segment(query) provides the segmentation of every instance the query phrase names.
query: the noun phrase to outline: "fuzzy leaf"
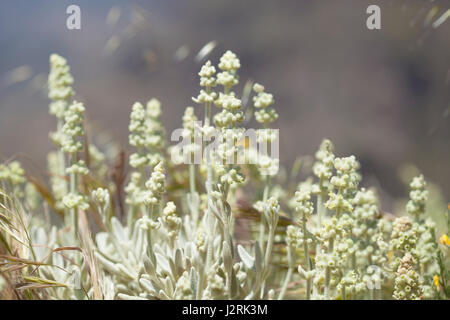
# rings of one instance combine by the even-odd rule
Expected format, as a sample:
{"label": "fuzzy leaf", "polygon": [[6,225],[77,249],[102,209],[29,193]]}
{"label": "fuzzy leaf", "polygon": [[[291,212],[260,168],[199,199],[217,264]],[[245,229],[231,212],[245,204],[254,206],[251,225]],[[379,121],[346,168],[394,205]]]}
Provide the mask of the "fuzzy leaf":
{"label": "fuzzy leaf", "polygon": [[132,270],[131,270],[127,268],[122,264],[116,264],[116,266],[119,270],[121,272],[122,276],[126,276],[127,277],[131,280],[133,280],[137,278],[137,273]]}
{"label": "fuzzy leaf", "polygon": [[119,269],[116,266],[116,264],[110,261],[97,252],[94,253],[94,254],[97,259],[104,268],[109,272],[113,274],[119,275],[121,274]]}
{"label": "fuzzy leaf", "polygon": [[171,269],[168,261],[167,258],[162,255],[158,253],[156,253],[157,265],[158,267],[162,269],[162,271],[168,275],[171,274]]}
{"label": "fuzzy leaf", "polygon": [[182,251],[178,248],[175,253],[175,263],[177,268],[183,268],[183,260]]}
{"label": "fuzzy leaf", "polygon": [[140,278],[139,281],[140,285],[150,294],[152,295],[156,295],[156,291],[152,283],[148,280],[144,278]]}
{"label": "fuzzy leaf", "polygon": [[155,271],[155,267],[152,261],[148,257],[144,257],[144,266],[145,270],[148,274],[155,275],[156,269]]}
{"label": "fuzzy leaf", "polygon": [[234,268],[233,270],[232,268],[231,279],[231,299],[235,296],[236,296],[238,288],[237,279]]}
{"label": "fuzzy leaf", "polygon": [[161,291],[160,289],[159,294],[161,298],[161,299],[166,300],[171,300],[169,296],[162,290]]}
{"label": "fuzzy leaf", "polygon": [[133,296],[121,293],[120,292],[117,296],[118,299],[123,300],[148,300],[148,299],[141,297],[137,296]]}
{"label": "fuzzy leaf", "polygon": [[239,245],[238,246],[238,253],[241,259],[245,265],[248,269],[252,269],[254,266],[255,262],[255,258],[250,255],[244,248],[243,246]]}
{"label": "fuzzy leaf", "polygon": [[197,292],[198,282],[196,274],[195,269],[192,267],[190,271],[190,275],[191,289],[193,293],[194,298],[195,297],[197,296]]}
{"label": "fuzzy leaf", "polygon": [[227,272],[232,269],[232,263],[233,261],[231,252],[230,247],[226,241],[223,241],[223,248],[222,253],[224,266],[227,271]]}
{"label": "fuzzy leaf", "polygon": [[136,235],[135,250],[136,256],[139,258],[141,258],[143,253],[144,253],[144,249],[143,251],[145,241],[143,240],[145,239],[143,230],[140,227],[139,230],[136,231],[137,237]]}
{"label": "fuzzy leaf", "polygon": [[119,243],[124,244],[127,242],[127,238],[126,233],[123,227],[117,218],[113,217],[112,216],[111,221],[112,231],[115,237],[118,239]]}
{"label": "fuzzy leaf", "polygon": [[168,260],[171,272],[172,272],[173,277],[177,278],[177,270],[175,262],[172,258],[169,258]]}

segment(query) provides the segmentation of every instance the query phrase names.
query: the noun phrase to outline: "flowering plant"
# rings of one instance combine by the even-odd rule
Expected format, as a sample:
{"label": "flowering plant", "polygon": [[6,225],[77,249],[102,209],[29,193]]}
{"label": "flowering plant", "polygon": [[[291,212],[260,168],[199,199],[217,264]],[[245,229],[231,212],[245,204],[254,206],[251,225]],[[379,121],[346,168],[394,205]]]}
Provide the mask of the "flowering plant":
{"label": "flowering plant", "polygon": [[[255,130],[255,140],[264,150],[276,151],[277,130],[271,127],[278,118],[274,97],[260,84],[253,84],[253,113],[238,95],[240,60],[229,50],[220,59],[217,68],[208,60],[199,71],[201,91],[192,99],[199,107],[187,107],[182,120],[181,135],[186,144],[167,147],[166,134],[161,121],[162,104],[154,98],[144,105],[138,101],[130,108],[129,143],[133,150],[127,161],[123,152],[113,152],[114,144],[96,146],[87,138],[84,114],[88,108],[74,100],[73,80],[66,60],[55,54],[51,55],[49,81],[50,114],[57,118],[57,130],[49,135],[57,149],[48,155],[48,180],[39,179],[27,173],[18,160],[0,164],[0,291],[3,298],[30,299],[365,299],[428,299],[449,297],[447,259],[450,243],[446,234],[437,239],[435,223],[427,217],[427,184],[422,174],[411,181],[410,199],[406,206],[407,215],[396,217],[381,212],[375,189],[361,187],[360,165],[355,156],[338,157],[330,140],[324,140],[316,153],[311,177],[301,182],[293,190],[278,181],[277,175],[281,169],[278,158],[271,152],[260,154],[247,139],[243,125],[253,115],[262,128]],[[211,138],[216,131],[226,138],[214,143]],[[297,162],[290,175],[296,179]],[[127,177],[124,168],[128,162],[130,172]],[[187,161],[176,161],[178,153]],[[245,161],[234,161],[241,155]]]}

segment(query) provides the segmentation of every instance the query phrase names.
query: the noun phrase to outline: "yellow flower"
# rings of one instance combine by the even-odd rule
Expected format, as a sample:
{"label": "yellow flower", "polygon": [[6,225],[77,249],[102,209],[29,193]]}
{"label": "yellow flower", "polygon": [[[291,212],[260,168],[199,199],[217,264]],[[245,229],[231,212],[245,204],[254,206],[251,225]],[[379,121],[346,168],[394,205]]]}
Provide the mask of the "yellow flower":
{"label": "yellow flower", "polygon": [[439,241],[440,239],[441,244],[445,245],[450,246],[450,240],[448,236],[449,235],[444,234],[440,237]]}
{"label": "yellow flower", "polygon": [[438,275],[434,275],[433,280],[434,284],[439,291],[439,277]]}

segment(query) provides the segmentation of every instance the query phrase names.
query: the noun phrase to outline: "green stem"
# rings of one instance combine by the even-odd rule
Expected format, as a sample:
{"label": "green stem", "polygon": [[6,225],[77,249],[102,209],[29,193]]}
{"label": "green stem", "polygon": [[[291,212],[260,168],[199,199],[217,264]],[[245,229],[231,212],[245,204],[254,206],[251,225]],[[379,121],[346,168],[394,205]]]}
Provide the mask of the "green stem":
{"label": "green stem", "polygon": [[195,183],[195,166],[194,164],[190,164],[189,167],[189,172],[190,180],[189,178],[190,184],[190,192],[192,195],[196,192]]}
{"label": "green stem", "polygon": [[[206,261],[204,267],[204,271],[200,273],[201,277],[198,290],[198,296],[201,297],[201,293],[203,289],[204,278],[209,270],[211,263],[212,257],[213,243],[213,228],[208,228],[207,231],[206,256]],[[206,159],[207,175],[206,183],[207,199],[208,199],[207,208],[205,219],[207,226],[210,224],[210,219],[212,214],[211,203],[213,200],[211,193],[212,191],[212,168],[211,164],[210,159],[209,149],[207,149]],[[210,125],[211,111],[211,103],[205,103],[205,127]],[[205,92],[209,93],[211,89],[207,87]]]}
{"label": "green stem", "polygon": [[324,291],[325,299],[328,300],[330,295],[329,293],[330,287],[330,269],[327,265],[325,273],[325,287]]}
{"label": "green stem", "polygon": [[[263,214],[262,212],[260,217],[259,234],[259,242],[261,246],[261,249],[263,252],[264,248],[264,240],[265,230],[265,226]],[[264,182],[265,184],[263,195],[263,203],[265,204],[268,198],[269,190],[269,186],[270,182],[268,181],[270,180],[267,176]]]}
{"label": "green stem", "polygon": [[[198,210],[196,193],[195,178],[195,164],[191,163],[190,165],[189,163],[189,172],[190,190],[190,194],[192,199],[194,203],[191,204],[191,213],[192,223],[195,229],[197,227],[198,221]],[[194,205],[193,205],[195,202],[195,208]],[[196,198],[194,201],[194,197]]]}
{"label": "green stem", "polygon": [[270,259],[272,251],[274,238],[275,230],[276,226],[271,226],[270,224],[269,229],[269,236],[266,249],[264,261],[264,266],[262,272],[261,272],[263,277],[261,285],[261,293],[260,297],[263,298],[264,294],[265,283],[267,272],[269,267]]}
{"label": "green stem", "polygon": [[324,194],[320,193],[317,198],[317,204],[318,222],[318,227],[320,228],[322,226],[324,206],[323,203],[323,195]]}
{"label": "green stem", "polygon": [[[307,240],[306,218],[306,217],[304,213],[303,214],[302,220],[303,234],[303,241],[305,256],[307,271],[311,271],[312,267],[311,262],[309,255],[309,250]],[[310,301],[311,289],[311,279],[307,279],[306,285],[306,299]]]}
{"label": "green stem", "polygon": [[[226,271],[227,273],[227,282],[229,297],[231,299],[233,298],[232,291],[232,267],[233,269],[232,263]],[[230,251],[233,252],[233,241],[230,233],[229,232],[229,226],[225,228],[225,240],[229,246],[230,247]],[[228,222],[226,222],[226,225],[228,225]],[[232,258],[233,260],[233,255]]]}
{"label": "green stem", "polygon": [[130,209],[129,213],[127,217],[127,222],[129,235],[131,236],[132,232],[132,227],[135,220],[135,218],[137,215],[137,213],[138,209],[136,205],[132,205]]}
{"label": "green stem", "polygon": [[288,244],[287,249],[287,257],[289,265],[289,266],[284,282],[279,295],[278,298],[278,300],[282,300],[283,299],[289,283],[293,273],[294,267],[293,267],[295,259],[292,253],[292,248]]}
{"label": "green stem", "polygon": [[[70,211],[70,216],[71,216],[74,228],[74,236],[75,240],[77,238],[78,230],[78,223],[77,208],[72,208]],[[79,194],[78,193],[77,186],[77,174],[72,172],[70,175],[70,192],[75,195]],[[76,162],[76,154],[74,153],[70,155],[70,162],[73,166]]]}
{"label": "green stem", "polygon": [[[351,266],[352,270],[356,273],[357,272],[356,263],[356,254],[354,251],[351,256]],[[352,291],[352,296],[354,300],[356,296],[356,290],[355,286],[353,286]]]}
{"label": "green stem", "polygon": [[[325,270],[325,287],[324,292],[325,298],[327,301],[330,297],[330,284],[331,270],[329,266],[327,266]],[[332,237],[329,241],[329,245],[328,252],[330,255],[333,251],[334,247],[334,240]]]}
{"label": "green stem", "polygon": [[[264,218],[261,212],[260,223],[259,238],[259,242],[261,246],[261,250],[264,251],[264,241],[265,229]],[[273,227],[269,226],[269,236],[266,249],[266,259],[270,259],[270,254],[272,250],[273,240],[273,236],[271,236]],[[265,184],[263,195],[263,201],[264,205],[266,203],[268,198],[270,181],[269,177],[266,177],[264,182]],[[264,278],[261,284],[261,288],[260,297],[262,298],[264,294],[265,284],[265,280]],[[265,266],[268,266],[269,261],[267,261],[266,263],[265,261]],[[267,258],[268,254],[269,252],[269,258],[268,256]]]}
{"label": "green stem", "polygon": [[278,300],[282,300],[284,297],[286,291],[294,270],[294,268],[290,267],[288,270],[284,283],[279,295]]}
{"label": "green stem", "polygon": [[[63,181],[64,187],[64,193],[68,192],[67,191],[67,184],[65,179],[64,178],[66,175],[66,171],[65,173],[66,167],[65,158],[64,153],[60,147],[57,152],[59,165],[60,175],[60,179],[64,180]],[[62,131],[62,128],[64,124],[64,120],[62,119],[58,119],[57,126],[57,130],[58,132]]]}

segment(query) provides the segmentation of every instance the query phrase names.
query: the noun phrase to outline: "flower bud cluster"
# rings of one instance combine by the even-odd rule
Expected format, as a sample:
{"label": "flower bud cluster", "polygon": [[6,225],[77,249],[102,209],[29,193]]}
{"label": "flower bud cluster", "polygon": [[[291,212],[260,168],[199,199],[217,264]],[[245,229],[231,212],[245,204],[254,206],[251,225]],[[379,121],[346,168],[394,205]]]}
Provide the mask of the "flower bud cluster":
{"label": "flower bud cluster", "polygon": [[269,226],[276,226],[278,222],[279,216],[280,206],[277,199],[273,197],[271,197],[265,202],[264,207],[264,214],[266,221]]}
{"label": "flower bud cluster", "polygon": [[178,280],[176,284],[175,297],[176,300],[193,300],[196,298],[192,290],[190,277],[188,272],[184,271],[182,275]]}
{"label": "flower bud cluster", "polygon": [[359,182],[361,178],[357,170],[360,168],[359,162],[356,160],[355,156],[351,156],[342,158],[334,158],[334,166],[336,170],[336,176],[332,177],[330,181],[333,186],[339,190],[347,189],[348,190],[356,190],[358,186]]}
{"label": "flower bud cluster", "polygon": [[416,266],[417,262],[415,258],[408,251],[400,261],[400,263],[396,272],[395,280],[393,297],[398,300],[419,300],[423,298],[423,293],[422,280],[420,276],[416,270]]}
{"label": "flower bud cluster", "polygon": [[278,115],[275,109],[269,107],[274,104],[274,100],[273,95],[264,91],[265,87],[260,84],[256,83],[253,87],[253,91],[257,94],[253,97],[254,107],[258,109],[255,113],[255,118],[257,122],[264,124],[266,128],[270,123],[271,123],[278,119]]}
{"label": "flower bud cluster", "polygon": [[200,86],[205,87],[205,90],[202,89],[197,97],[192,99],[195,103],[202,104],[206,103],[209,104],[213,102],[218,95],[213,91],[211,91],[211,88],[216,86],[216,80],[215,76],[216,70],[209,60],[202,66],[202,68],[198,74],[200,77]]}
{"label": "flower bud cluster", "polygon": [[162,161],[156,165],[153,171],[149,180],[145,184],[147,191],[143,202],[147,205],[157,205],[161,201],[162,195],[165,191],[165,180],[164,167]]}
{"label": "flower bud cluster", "polygon": [[177,235],[179,231],[181,226],[182,220],[176,213],[176,207],[174,203],[172,202],[168,202],[165,207],[163,211],[162,220],[165,227],[168,232],[168,234],[169,238],[174,239]]}
{"label": "flower bud cluster", "polygon": [[214,102],[217,107],[222,108],[222,111],[214,116],[214,122],[217,127],[221,129],[226,128],[232,128],[236,127],[238,123],[241,123],[244,119],[244,115],[242,111],[241,112],[242,104],[241,100],[236,97],[234,91],[226,94],[224,93],[219,93],[219,97]]}
{"label": "flower bud cluster", "polygon": [[160,228],[161,227],[161,223],[160,219],[154,220],[147,216],[149,215],[143,215],[137,222],[141,229],[147,231],[152,230],[156,230]]}
{"label": "flower bud cluster", "polygon": [[292,248],[300,248],[303,243],[303,233],[298,229],[300,228],[291,225],[287,227],[286,232],[286,245]]}
{"label": "flower bud cluster", "polygon": [[207,274],[207,278],[208,284],[205,290],[206,297],[210,297],[212,299],[223,299],[226,295],[226,290],[225,279],[218,272],[218,268],[217,264],[210,269]]}
{"label": "flower bud cluster", "polygon": [[313,205],[311,201],[311,193],[309,190],[301,189],[300,190],[295,192],[295,198],[297,203],[296,210],[301,216],[307,218],[312,214],[314,210]]}
{"label": "flower bud cluster", "polygon": [[0,164],[0,180],[5,180],[12,184],[13,185],[20,185],[24,183],[26,179],[25,178],[25,171],[22,167],[19,161],[13,161],[6,165],[2,164]]}
{"label": "flower bud cluster", "polygon": [[70,100],[74,94],[72,87],[73,81],[74,81],[72,76],[70,73],[70,68],[67,64],[66,59],[56,54],[52,54],[50,57],[50,71],[48,81],[49,97],[52,101],[50,105],[50,114],[55,115],[59,119],[63,119],[66,111],[68,107]]}
{"label": "flower bud cluster", "polygon": [[329,200],[324,204],[327,208],[336,212],[338,216],[344,212],[352,213],[353,207],[351,203],[351,193],[357,189],[360,177],[357,171],[359,168],[359,164],[354,156],[342,158],[334,158],[334,166],[336,170],[336,175],[332,177],[330,181],[333,186],[337,189],[337,193],[329,192]]}
{"label": "flower bud cluster", "polygon": [[4,165],[5,164],[0,164],[0,181],[6,181],[10,186],[15,196],[20,198],[24,196],[22,189],[22,187],[26,180],[25,175],[25,171],[21,165],[19,161],[13,161],[8,164]]}
{"label": "flower bud cluster", "polygon": [[[422,271],[423,276],[430,279],[439,272],[439,267],[437,262],[438,252],[438,247],[435,240],[435,223],[430,218],[424,219],[426,203],[428,199],[428,191],[425,189],[427,184],[422,174],[413,178],[410,184],[411,190],[409,194],[410,198],[406,206],[406,210],[414,219],[414,225],[417,232],[417,241],[414,252]],[[430,298],[433,296],[432,283],[425,283],[423,286],[425,298]]]}
{"label": "flower bud cluster", "polygon": [[201,141],[201,135],[200,137],[201,128],[198,127],[196,123],[199,119],[195,116],[194,107],[188,106],[185,110],[182,120],[183,120],[183,131],[182,135],[184,140],[191,142],[188,144],[183,146],[183,152],[190,154],[188,155],[193,155],[200,150],[201,146],[195,143],[198,141]]}
{"label": "flower bud cluster", "polygon": [[393,224],[393,230],[392,228],[390,247],[395,251],[399,251],[401,256],[407,252],[411,252],[415,251],[416,246],[418,239],[418,234],[417,225],[412,222],[410,218],[406,216],[403,216],[396,219]]}
{"label": "flower bud cluster", "polygon": [[[358,276],[358,275],[354,270],[350,270],[342,277],[337,286],[337,291],[341,293],[341,297],[342,299],[346,299],[350,298],[352,294],[357,294],[357,295],[365,291],[367,287],[365,282],[360,280],[362,279]],[[342,292],[346,292],[346,297],[342,296]],[[345,288],[345,290],[342,289]]]}
{"label": "flower bud cluster", "polygon": [[76,193],[73,192],[69,193],[63,198],[63,202],[66,208],[70,209],[74,209],[78,208],[82,210],[87,210],[89,207],[88,198],[83,195]]}
{"label": "flower bud cluster", "polygon": [[223,86],[226,92],[230,90],[232,86],[238,84],[237,71],[240,67],[240,62],[236,55],[232,52],[228,50],[221,58],[218,66],[221,71],[217,75],[217,83]]}
{"label": "flower bud cluster", "polygon": [[317,161],[314,163],[313,170],[314,175],[316,175],[322,183],[330,179],[333,173],[334,161],[335,157],[333,153],[334,147],[330,140],[324,139],[320,145],[319,149],[315,155]]}
{"label": "flower bud cluster", "polygon": [[160,121],[161,109],[160,102],[155,99],[151,99],[147,104],[146,110],[141,103],[136,102],[133,106],[130,118],[130,122],[129,129],[130,133],[129,138],[129,143],[133,146],[137,148],[137,152],[133,153],[130,157],[130,165],[134,168],[144,168],[147,164],[153,167],[163,160],[162,153],[164,146],[164,130]]}
{"label": "flower bud cluster", "polygon": [[65,113],[64,118],[65,122],[62,130],[63,134],[61,143],[63,151],[70,154],[74,154],[83,150],[82,138],[84,134],[84,114],[85,108],[83,104],[75,101],[68,109]]}
{"label": "flower bud cluster", "polygon": [[63,197],[63,202],[65,207],[72,210],[78,208],[85,211],[89,206],[87,197],[78,193],[78,176],[83,175],[87,175],[89,171],[85,164],[84,160],[77,160],[77,153],[82,151],[84,147],[83,141],[84,131],[84,114],[85,108],[83,104],[75,101],[70,105],[64,116],[65,123],[62,129],[63,136],[62,145],[62,150],[69,154],[70,161],[71,165],[65,169],[65,174],[70,175],[71,185],[71,191]]}
{"label": "flower bud cluster", "polygon": [[[278,131],[269,128],[269,124],[275,121],[278,117],[278,115],[274,109],[269,107],[274,103],[273,95],[268,93],[264,92],[264,86],[257,83],[253,85],[253,90],[257,95],[253,97],[254,107],[259,109],[255,113],[255,119],[264,125],[264,129],[257,130],[257,142],[269,150],[272,146],[271,144],[278,139]],[[260,174],[264,176],[274,176],[278,173],[279,167],[279,159],[270,155],[256,153],[256,164]]]}
{"label": "flower bud cluster", "polygon": [[422,223],[424,224],[419,224],[418,229],[419,238],[416,248],[418,256],[419,262],[423,265],[425,273],[431,275],[435,274],[438,270],[437,259],[437,244],[435,240],[435,236],[436,224],[429,218]]}
{"label": "flower bud cluster", "polygon": [[218,146],[215,156],[216,162],[215,170],[221,184],[228,185],[234,188],[238,185],[243,183],[245,179],[241,172],[240,167],[236,165],[223,165],[227,163],[236,163],[237,156],[240,148],[237,143],[243,138],[243,129],[238,128],[238,124],[244,120],[244,115],[242,111],[242,102],[231,89],[234,85],[238,84],[238,79],[237,72],[240,67],[240,62],[236,55],[228,50],[221,58],[218,66],[221,71],[217,75],[217,83],[224,87],[224,92],[220,92],[214,104],[223,110],[214,116],[214,123],[221,133],[222,140]]}
{"label": "flower bud cluster", "polygon": [[92,198],[99,208],[100,212],[105,215],[109,206],[110,202],[110,195],[108,189],[98,188],[92,192]]}
{"label": "flower bud cluster", "polygon": [[366,190],[365,188],[361,188],[356,194],[352,201],[354,208],[353,212],[354,224],[352,227],[352,234],[357,244],[356,256],[358,260],[358,264],[364,269],[366,265],[383,265],[386,261],[386,251],[384,247],[380,248],[377,242],[379,235],[379,226],[378,224],[380,220],[379,216],[378,201],[375,192],[372,190]]}
{"label": "flower bud cluster", "polygon": [[428,192],[426,189],[426,183],[424,179],[423,175],[417,176],[419,177],[414,177],[410,185],[411,189],[410,194],[410,199],[406,206],[407,212],[417,219],[423,215],[425,211],[425,206],[428,196]]}
{"label": "flower bud cluster", "polygon": [[152,167],[156,166],[159,162],[163,161],[163,156],[162,156],[165,144],[164,140],[165,134],[164,128],[160,119],[161,115],[161,103],[157,99],[153,98],[147,103],[146,110],[146,132],[145,136],[146,140],[145,146],[149,151],[149,165]]}
{"label": "flower bud cluster", "polygon": [[[316,154],[316,161],[313,167],[313,172],[319,180],[317,184],[311,186],[311,190],[321,200],[328,190],[328,198],[324,205],[329,210],[335,213],[330,217],[326,217],[313,231],[315,238],[318,242],[316,258],[316,273],[314,281],[316,285],[316,292],[321,286],[325,286],[326,298],[338,297],[344,293],[354,298],[364,291],[365,287],[357,260],[386,253],[377,252],[378,248],[372,245],[377,231],[377,216],[378,212],[376,196],[370,191],[363,189],[358,192],[358,185],[361,178],[358,172],[359,164],[354,156],[339,158],[334,156],[332,143],[328,140],[324,140]],[[363,267],[368,263],[365,259]],[[324,281],[328,274],[328,282]],[[317,291],[315,296],[320,295]]]}

